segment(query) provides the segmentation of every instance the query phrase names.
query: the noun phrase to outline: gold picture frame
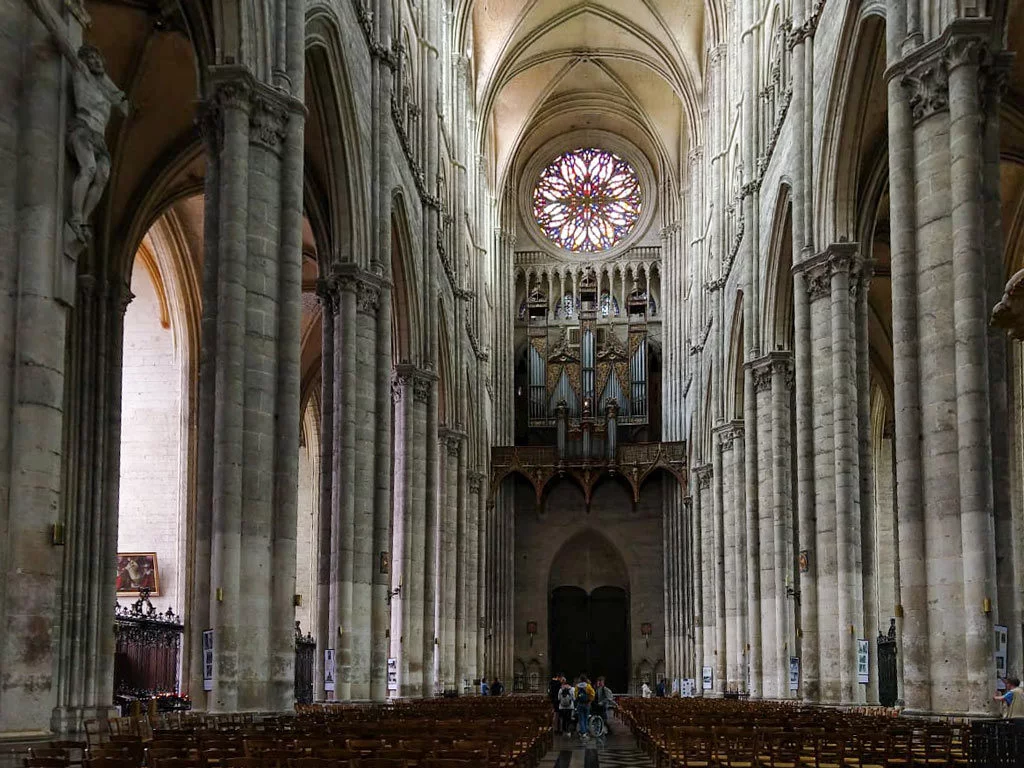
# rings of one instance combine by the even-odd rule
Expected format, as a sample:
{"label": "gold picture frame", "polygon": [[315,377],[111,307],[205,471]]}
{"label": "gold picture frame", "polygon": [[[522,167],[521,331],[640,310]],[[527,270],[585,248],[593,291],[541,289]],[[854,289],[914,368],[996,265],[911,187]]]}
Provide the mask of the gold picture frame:
{"label": "gold picture frame", "polygon": [[118,597],[138,597],[141,589],[149,588],[149,596],[160,596],[160,585],[157,555],[154,551],[143,553],[117,553],[115,591]]}

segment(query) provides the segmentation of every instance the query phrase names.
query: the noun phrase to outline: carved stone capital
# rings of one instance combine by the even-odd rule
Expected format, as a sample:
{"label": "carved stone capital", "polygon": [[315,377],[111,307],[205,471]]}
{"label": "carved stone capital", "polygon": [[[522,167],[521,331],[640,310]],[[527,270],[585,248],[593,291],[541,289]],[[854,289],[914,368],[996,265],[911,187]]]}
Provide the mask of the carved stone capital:
{"label": "carved stone capital", "polygon": [[762,356],[745,364],[751,370],[755,395],[764,392],[770,392],[772,387],[772,379],[771,360],[768,356]]}
{"label": "carved stone capital", "polygon": [[826,251],[794,265],[793,274],[803,274],[808,301],[812,303],[820,299],[831,295],[831,276],[832,272],[829,260],[829,253]]}
{"label": "carved stone capital", "polygon": [[316,282],[316,294],[323,310],[332,316],[336,316],[339,309],[339,305],[337,287],[331,280],[323,278],[318,278]]}
{"label": "carved stone capital", "polygon": [[252,100],[252,105],[250,111],[250,143],[264,147],[278,154],[281,152],[286,134],[286,126],[288,118],[288,112],[280,102],[259,92]]}
{"label": "carved stone capital", "polygon": [[357,310],[359,314],[370,316],[375,316],[379,308],[380,300],[380,288],[376,285],[364,280],[358,282],[356,294]]}
{"label": "carved stone capital", "polygon": [[692,472],[694,478],[696,479],[698,490],[702,490],[710,487],[713,476],[713,464],[705,464],[693,467]]}
{"label": "carved stone capital", "polygon": [[397,371],[392,371],[391,382],[391,392],[392,402],[396,404],[402,401],[405,395],[405,390],[408,385],[408,381]]}
{"label": "carved stone capital", "polygon": [[201,102],[198,107],[195,122],[197,128],[210,154],[214,156],[218,156],[223,146],[223,115],[219,103],[212,99]]}
{"label": "carved stone capital", "polygon": [[987,63],[991,59],[990,43],[982,37],[974,35],[954,35],[949,40],[943,53],[944,63],[947,71],[951,72],[955,69],[962,66],[974,66],[979,67]]}
{"label": "carved stone capital", "polygon": [[903,76],[901,82],[908,95],[914,122],[918,123],[932,116],[948,109],[948,73],[941,51],[922,59],[909,68]]}
{"label": "carved stone capital", "polygon": [[481,490],[483,483],[483,477],[480,473],[468,473],[468,484],[469,492],[478,494]]}

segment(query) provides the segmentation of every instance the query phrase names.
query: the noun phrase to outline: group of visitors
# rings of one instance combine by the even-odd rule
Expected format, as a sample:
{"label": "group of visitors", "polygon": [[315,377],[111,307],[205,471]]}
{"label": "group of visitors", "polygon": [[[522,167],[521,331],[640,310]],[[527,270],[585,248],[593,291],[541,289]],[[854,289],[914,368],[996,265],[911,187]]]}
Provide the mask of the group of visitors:
{"label": "group of visitors", "polygon": [[597,677],[596,688],[591,685],[586,674],[581,674],[575,684],[571,684],[564,675],[557,675],[550,681],[549,696],[558,721],[556,728],[565,736],[573,735],[572,723],[574,716],[577,722],[576,732],[582,740],[589,738],[588,722],[592,713],[600,716],[605,726],[606,733],[611,733],[607,715],[615,706],[614,695],[605,683],[605,677]]}
{"label": "group of visitors", "polygon": [[485,677],[480,679],[480,694],[484,696],[501,696],[504,692],[504,686],[498,678],[494,678],[489,684]]}

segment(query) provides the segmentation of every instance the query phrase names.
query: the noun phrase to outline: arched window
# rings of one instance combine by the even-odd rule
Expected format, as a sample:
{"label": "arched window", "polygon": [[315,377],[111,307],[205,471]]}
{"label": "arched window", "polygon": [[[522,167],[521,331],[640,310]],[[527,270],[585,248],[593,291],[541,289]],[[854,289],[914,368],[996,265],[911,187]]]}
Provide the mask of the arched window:
{"label": "arched window", "polygon": [[595,148],[579,148],[559,155],[542,172],[533,193],[533,210],[535,219],[546,236],[557,246],[573,252],[596,252],[610,249],[632,230],[640,216],[642,198],[638,174],[628,162],[614,153]]}

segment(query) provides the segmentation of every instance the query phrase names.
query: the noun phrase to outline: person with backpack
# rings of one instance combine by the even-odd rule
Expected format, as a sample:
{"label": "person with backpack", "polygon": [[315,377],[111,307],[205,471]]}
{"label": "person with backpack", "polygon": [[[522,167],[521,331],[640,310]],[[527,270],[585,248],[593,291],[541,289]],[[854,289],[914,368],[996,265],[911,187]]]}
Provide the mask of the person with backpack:
{"label": "person with backpack", "polygon": [[576,685],[576,711],[578,722],[578,730],[581,738],[585,739],[589,737],[588,728],[588,722],[590,714],[590,704],[595,697],[595,692],[588,680],[586,675],[581,674]]}
{"label": "person with backpack", "polygon": [[558,695],[557,702],[560,731],[565,736],[570,736],[572,731],[572,717],[575,701],[572,687],[563,675]]}

